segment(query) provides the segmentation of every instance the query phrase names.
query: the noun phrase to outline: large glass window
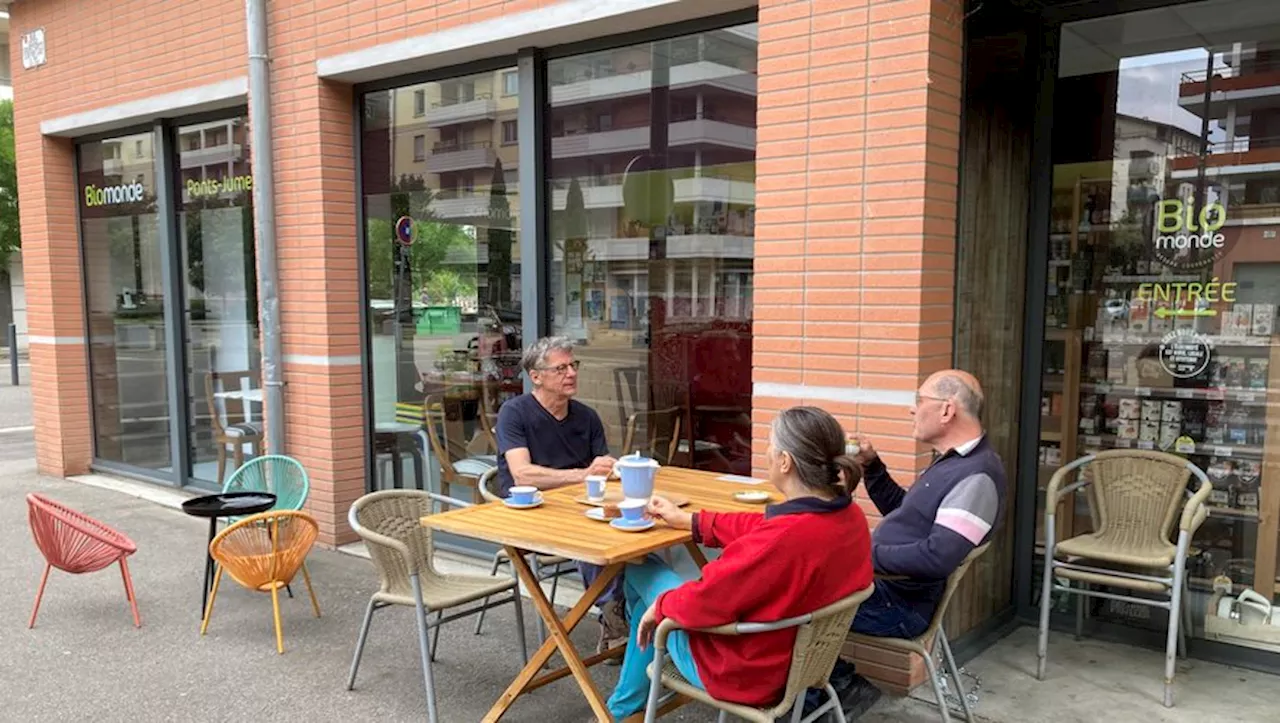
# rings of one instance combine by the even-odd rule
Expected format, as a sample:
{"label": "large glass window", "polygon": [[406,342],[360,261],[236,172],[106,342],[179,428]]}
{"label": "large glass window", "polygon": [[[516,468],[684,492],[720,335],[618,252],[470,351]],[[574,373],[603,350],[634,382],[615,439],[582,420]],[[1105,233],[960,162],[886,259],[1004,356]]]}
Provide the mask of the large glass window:
{"label": "large glass window", "polygon": [[372,371],[375,469],[379,485],[425,485],[437,473],[447,485],[457,473],[473,473],[495,464],[496,444],[492,427],[500,403],[523,390],[519,370],[522,324],[519,263],[518,139],[512,136],[520,97],[506,92],[513,68],[366,94],[363,103],[362,168],[370,348]]}
{"label": "large glass window", "polygon": [[[1280,6],[1267,0],[1218,0],[1065,25],[1055,100],[1053,186],[1041,431],[1042,487],[1056,467],[1091,451],[1119,448],[1162,450],[1185,456],[1208,473],[1213,485],[1209,518],[1195,535],[1188,564],[1194,634],[1202,634],[1216,580],[1236,594],[1250,587],[1273,601],[1277,590],[1277,526],[1280,522],[1280,417],[1272,396],[1280,390],[1280,349],[1276,321],[1280,283]],[[1107,600],[1084,601],[1091,616],[1157,630],[1165,625],[1159,611]],[[1087,532],[1092,525],[1083,495],[1059,510],[1059,536]],[[1036,524],[1042,528],[1043,496]]]}
{"label": "large glass window", "polygon": [[79,208],[84,258],[96,458],[155,471],[171,466],[165,329],[165,288],[156,203],[154,136],[149,132],[81,144],[77,147]]}
{"label": "large glass window", "polygon": [[[175,199],[183,284],[183,332],[186,345],[189,473],[192,478],[220,485],[244,460],[263,451],[262,398],[251,175],[248,124],[245,117],[233,117],[177,128],[178,152]],[[183,138],[203,138],[203,143],[183,144]]]}
{"label": "large glass window", "polygon": [[750,474],[750,437],[756,85],[756,28],[750,25],[554,60],[548,65],[550,150],[547,196],[550,207],[550,276],[552,330],[581,342],[580,399],[600,412],[614,453],[644,449],[666,463]]}

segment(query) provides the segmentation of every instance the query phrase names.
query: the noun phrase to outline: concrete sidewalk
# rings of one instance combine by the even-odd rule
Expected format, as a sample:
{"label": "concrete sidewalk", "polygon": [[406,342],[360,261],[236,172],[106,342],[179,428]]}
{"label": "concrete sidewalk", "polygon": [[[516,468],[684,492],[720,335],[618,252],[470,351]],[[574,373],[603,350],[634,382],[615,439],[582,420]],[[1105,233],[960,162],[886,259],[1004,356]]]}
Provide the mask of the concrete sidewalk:
{"label": "concrete sidewalk", "polygon": [[[80,483],[37,476],[31,461],[0,463],[0,583],[0,702],[0,721],[232,721],[246,718],[327,721],[410,721],[426,719],[412,611],[391,608],[375,619],[355,692],[344,687],[359,622],[376,580],[372,567],[357,555],[317,548],[308,559],[324,616],[313,618],[305,595],[282,602],[286,655],[276,655],[269,597],[224,584],[207,638],[199,637],[199,599],[207,524],[173,509],[184,495],[157,487],[93,476]],[[1275,677],[1194,661],[1180,664],[1177,708],[1166,710],[1159,704],[1160,653],[1054,635],[1050,679],[1042,683],[1033,679],[1035,630],[1024,627],[965,666],[982,680],[976,712],[981,720],[1002,723],[1117,720],[1167,721],[1274,721]],[[127,532],[141,548],[130,562],[143,619],[142,630],[133,628],[119,575],[110,570],[87,576],[52,574],[35,630],[25,628],[43,563],[29,536],[24,494],[35,489]],[[435,672],[441,721],[467,723],[478,721],[520,668],[511,610],[491,610],[482,635],[474,637],[469,620],[445,626]],[[593,716],[572,679],[565,679],[519,701],[504,721],[592,721]],[[940,718],[926,685],[908,699],[883,699],[862,723],[932,723]],[[715,713],[692,705],[663,721],[712,721]],[[445,554],[441,567],[484,573],[483,565]],[[612,689],[618,669],[598,666],[592,672],[602,692]],[[593,648],[595,623],[584,623],[574,637],[581,650]],[[534,642],[534,615],[527,604],[525,614],[531,649]],[[574,585],[558,599],[562,605],[572,603]]]}

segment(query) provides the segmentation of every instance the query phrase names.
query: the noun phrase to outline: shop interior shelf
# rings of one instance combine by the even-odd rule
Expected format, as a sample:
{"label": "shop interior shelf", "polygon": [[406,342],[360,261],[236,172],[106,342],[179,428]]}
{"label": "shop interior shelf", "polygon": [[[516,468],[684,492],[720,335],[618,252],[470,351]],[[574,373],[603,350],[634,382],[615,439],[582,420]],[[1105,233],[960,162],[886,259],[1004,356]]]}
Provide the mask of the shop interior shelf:
{"label": "shop interior shelf", "polygon": [[[1264,448],[1258,446],[1234,444],[1196,443],[1194,451],[1186,454],[1210,455],[1220,457],[1235,457],[1262,458],[1264,454]],[[1150,450],[1158,449],[1158,445],[1154,442],[1138,440],[1120,439],[1112,435],[1082,435],[1080,439],[1082,444],[1086,446],[1104,448],[1132,448]]]}
{"label": "shop interior shelf", "polygon": [[1247,405],[1265,406],[1267,402],[1267,391],[1263,389],[1207,388],[1138,387],[1104,383],[1086,383],[1081,385],[1081,391],[1089,393],[1148,398],[1218,401],[1228,400]]}

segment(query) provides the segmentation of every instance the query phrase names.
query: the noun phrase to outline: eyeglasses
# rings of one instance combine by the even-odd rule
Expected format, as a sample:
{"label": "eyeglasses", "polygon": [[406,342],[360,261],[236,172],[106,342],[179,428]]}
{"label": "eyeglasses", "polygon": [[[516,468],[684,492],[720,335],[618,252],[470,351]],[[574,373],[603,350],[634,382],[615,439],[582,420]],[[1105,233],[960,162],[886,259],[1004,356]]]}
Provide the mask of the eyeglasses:
{"label": "eyeglasses", "polygon": [[950,398],[927,395],[923,395],[917,392],[915,396],[915,404],[917,407],[921,405],[922,401],[926,399],[945,402],[950,401]]}
{"label": "eyeglasses", "polygon": [[557,375],[565,375],[570,368],[576,371],[580,368],[581,362],[580,360],[571,361],[573,362],[558,365],[554,367],[536,367],[535,370],[546,372],[551,372]]}

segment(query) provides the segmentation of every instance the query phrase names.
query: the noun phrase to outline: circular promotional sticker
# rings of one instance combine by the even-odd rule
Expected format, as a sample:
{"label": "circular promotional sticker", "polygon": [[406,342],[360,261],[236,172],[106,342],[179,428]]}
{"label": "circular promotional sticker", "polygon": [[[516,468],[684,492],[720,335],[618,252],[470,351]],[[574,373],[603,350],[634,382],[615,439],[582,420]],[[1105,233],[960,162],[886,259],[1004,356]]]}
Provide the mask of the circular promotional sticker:
{"label": "circular promotional sticker", "polygon": [[1212,342],[1205,336],[1190,329],[1177,329],[1163,336],[1159,349],[1159,360],[1165,371],[1175,378],[1189,378],[1197,376],[1206,370],[1213,351]]}
{"label": "circular promotional sticker", "polygon": [[414,238],[415,229],[412,217],[404,216],[397,220],[395,227],[395,231],[397,238],[402,245],[407,246],[411,245]]}

